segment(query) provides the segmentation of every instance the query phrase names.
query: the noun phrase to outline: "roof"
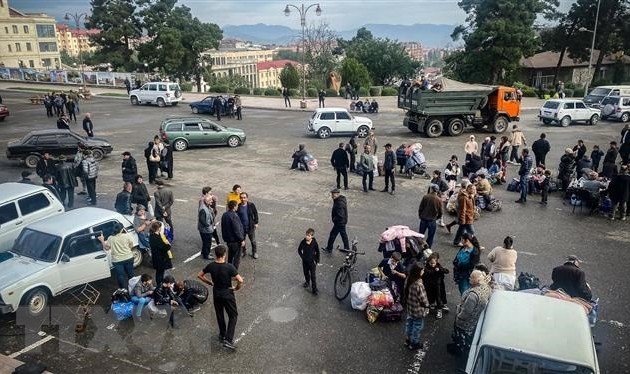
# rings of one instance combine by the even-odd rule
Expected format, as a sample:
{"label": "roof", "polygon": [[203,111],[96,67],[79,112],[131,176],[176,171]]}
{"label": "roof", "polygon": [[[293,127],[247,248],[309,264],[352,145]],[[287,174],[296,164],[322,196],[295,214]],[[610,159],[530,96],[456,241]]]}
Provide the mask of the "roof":
{"label": "roof", "polygon": [[29,225],[28,227],[35,230],[63,237],[82,229],[88,228],[92,226],[111,219],[117,219],[126,224],[128,220],[122,215],[115,211],[93,207],[85,207],[68,211],[64,213],[38,221]]}
{"label": "roof", "polygon": [[[560,52],[545,51],[547,52],[542,52],[528,58],[522,58],[520,61],[520,65],[525,68],[539,69],[544,68],[556,68],[560,56]],[[582,61],[570,58],[568,53],[564,54],[561,67],[588,67],[588,60]],[[602,65],[610,65],[616,63],[618,56],[614,55],[605,55],[602,61]],[[596,64],[599,57],[600,50],[594,50],[592,62],[592,66]],[[630,57],[626,56],[621,56],[622,61],[627,64],[630,64]]]}
{"label": "roof", "polygon": [[30,13],[24,12],[12,7],[9,7],[9,16],[12,18],[49,18],[53,19],[48,14],[44,13]]}
{"label": "roof", "polygon": [[65,129],[47,129],[43,130],[36,130],[32,131],[26,135],[42,135],[55,134],[70,133],[77,134],[74,131]]}
{"label": "roof", "polygon": [[528,293],[507,291],[494,292],[486,309],[479,342],[480,347],[485,345],[532,354],[538,356],[570,363],[578,364],[590,368],[597,368],[597,362],[592,341],[592,336],[587,317],[582,307],[574,303],[543,296]]}
{"label": "roof", "polygon": [[266,70],[271,68],[280,69],[284,68],[285,64],[300,65],[300,63],[295,61],[282,59],[284,60],[278,60],[259,62],[256,63],[258,71],[259,70]]}
{"label": "roof", "polygon": [[327,107],[323,108],[317,108],[316,107],[315,112],[334,111],[348,111],[347,108],[335,107]]}
{"label": "roof", "polygon": [[90,35],[95,35],[100,33],[100,30],[94,29],[80,29],[72,28],[66,24],[61,23],[57,23],[56,26],[57,30],[61,32],[69,32],[74,36],[85,35],[89,36]]}
{"label": "roof", "polygon": [[40,191],[44,191],[48,189],[40,185],[35,185],[23,183],[10,182],[0,184],[0,196],[2,196],[2,202],[12,200],[24,195]]}

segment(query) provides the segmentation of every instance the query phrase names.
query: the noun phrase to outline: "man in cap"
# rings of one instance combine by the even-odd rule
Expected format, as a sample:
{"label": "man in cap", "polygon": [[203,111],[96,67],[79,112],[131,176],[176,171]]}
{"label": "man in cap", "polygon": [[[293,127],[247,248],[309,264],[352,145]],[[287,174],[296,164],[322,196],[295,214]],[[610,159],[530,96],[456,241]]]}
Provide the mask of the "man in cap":
{"label": "man in cap", "polygon": [[81,164],[82,168],[83,175],[86,181],[86,185],[88,193],[89,199],[89,205],[96,205],[96,181],[98,176],[99,170],[99,165],[93,156],[91,150],[86,149],[83,153],[84,157]]}
{"label": "man in cap", "polygon": [[340,234],[344,245],[344,249],[350,249],[346,228],[348,216],[347,207],[347,202],[345,196],[341,195],[339,189],[334,189],[330,191],[333,204],[331,215],[332,217],[333,227],[331,230],[326,248],[323,249],[331,253],[337,235]]}
{"label": "man in cap", "polygon": [[585,300],[590,301],[592,298],[592,293],[590,287],[587,283],[584,271],[580,267],[581,260],[576,255],[571,255],[566,258],[566,262],[562,265],[554,268],[552,272],[552,278],[553,284],[549,287],[553,290],[561,289],[567,293],[570,297],[579,297]]}
{"label": "man in cap", "polygon": [[422,198],[418,210],[419,219],[420,219],[419,233],[424,234],[428,230],[426,241],[429,247],[433,249],[433,241],[436,230],[436,221],[443,215],[442,206],[442,202],[438,195],[439,186],[431,184],[429,188],[429,192]]}

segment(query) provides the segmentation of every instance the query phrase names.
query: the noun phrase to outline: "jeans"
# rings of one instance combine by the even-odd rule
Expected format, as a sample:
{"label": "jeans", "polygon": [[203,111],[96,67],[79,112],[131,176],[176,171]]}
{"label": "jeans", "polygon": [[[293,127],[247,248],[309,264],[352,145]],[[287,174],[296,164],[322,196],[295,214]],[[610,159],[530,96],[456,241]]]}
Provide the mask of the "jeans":
{"label": "jeans", "polygon": [[346,230],[346,225],[342,225],[334,224],[331,230],[328,241],[326,249],[332,251],[335,240],[338,234],[340,234],[344,245],[344,249],[350,249],[348,237]]}
{"label": "jeans", "polygon": [[[230,290],[231,295],[214,295],[213,300],[219,331],[219,335],[233,344],[234,334],[238,316],[236,301],[233,294]],[[228,316],[227,330],[226,327],[224,311]],[[220,292],[229,292],[225,290]]]}
{"label": "jeans", "polygon": [[[374,189],[373,188],[374,170],[369,170],[371,171],[364,171],[362,178],[362,181],[363,189],[366,193],[368,190],[368,185],[370,190]],[[366,184],[366,181],[369,177],[369,184],[370,185]]]}
{"label": "jeans", "polygon": [[126,260],[112,263],[114,272],[116,277],[119,288],[127,288],[129,279],[134,276],[133,271],[133,258]]}
{"label": "jeans", "polygon": [[520,184],[521,192],[520,198],[523,202],[527,200],[528,191],[529,187],[528,182],[528,175],[524,175],[520,177]]}
{"label": "jeans", "polygon": [[204,259],[208,259],[210,254],[212,238],[212,234],[210,233],[206,233],[200,232],[201,240],[202,241],[201,254]]}
{"label": "jeans", "polygon": [[472,235],[476,234],[475,233],[474,228],[472,224],[464,224],[460,223],[454,239],[454,244],[458,244],[461,240],[462,235],[466,232],[467,232]]}
{"label": "jeans", "polygon": [[458,283],[458,288],[461,296],[466,290],[467,290],[472,287],[471,286],[468,278],[464,278],[466,279],[459,280]]}
{"label": "jeans", "polygon": [[303,267],[303,271],[306,283],[311,285],[313,292],[317,291],[316,275],[316,271],[317,265],[314,261],[307,262],[303,261],[302,263]]}
{"label": "jeans", "polygon": [[137,304],[136,311],[136,316],[139,317],[141,316],[144,306],[148,304],[150,302],[151,298],[147,297],[139,297],[134,295],[131,297],[131,301],[135,304]]}
{"label": "jeans", "polygon": [[139,232],[141,233],[137,233],[138,237],[139,245],[140,248],[145,249],[149,248],[150,247],[149,242],[149,235],[144,232]]}
{"label": "jeans", "polygon": [[88,195],[90,199],[90,205],[96,205],[96,178],[87,178],[86,180],[86,184]]}
{"label": "jeans", "polygon": [[395,168],[391,168],[393,169],[385,169],[384,173],[385,181],[385,188],[383,189],[387,190],[389,186],[390,180],[391,182],[391,191],[395,191]]}
{"label": "jeans", "polygon": [[232,243],[227,243],[228,251],[228,262],[232,264],[238,270],[240,264],[241,258],[241,253],[242,247],[241,242],[230,242]]}
{"label": "jeans", "polygon": [[407,316],[405,324],[405,334],[408,338],[411,344],[415,344],[416,345],[420,343],[420,334],[423,329],[424,325],[424,318],[416,318],[409,316]]}
{"label": "jeans", "polygon": [[336,177],[337,189],[341,188],[340,186],[341,178],[343,175],[344,188],[348,190],[348,177],[347,170],[344,166],[344,168],[335,168],[337,176]]}
{"label": "jeans", "polygon": [[421,219],[420,221],[419,230],[418,232],[423,235],[428,228],[428,233],[426,238],[426,242],[430,248],[433,248],[433,241],[436,231],[436,220],[427,220]]}
{"label": "jeans", "polygon": [[247,238],[249,238],[250,244],[251,242],[252,251],[252,255],[256,254],[257,252],[256,232],[256,229],[254,228],[250,228],[245,234]]}

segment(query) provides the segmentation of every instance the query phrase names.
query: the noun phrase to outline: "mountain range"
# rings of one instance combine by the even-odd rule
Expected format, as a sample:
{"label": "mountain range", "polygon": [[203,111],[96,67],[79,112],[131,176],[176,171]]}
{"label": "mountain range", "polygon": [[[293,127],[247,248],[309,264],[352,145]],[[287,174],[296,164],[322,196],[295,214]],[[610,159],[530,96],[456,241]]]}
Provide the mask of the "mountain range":
{"label": "mountain range", "polygon": [[[371,31],[374,37],[388,38],[402,42],[419,42],[426,47],[444,47],[455,44],[450,37],[455,25],[449,25],[423,24],[405,25],[383,24],[367,24],[363,26]],[[234,38],[259,44],[272,44],[281,45],[288,44],[300,39],[301,35],[301,30],[296,30],[285,26],[275,25],[269,25],[260,23],[252,25],[225,25],[223,28],[224,34],[224,38]],[[338,36],[347,40],[355,36],[357,29],[348,30],[337,32]]]}

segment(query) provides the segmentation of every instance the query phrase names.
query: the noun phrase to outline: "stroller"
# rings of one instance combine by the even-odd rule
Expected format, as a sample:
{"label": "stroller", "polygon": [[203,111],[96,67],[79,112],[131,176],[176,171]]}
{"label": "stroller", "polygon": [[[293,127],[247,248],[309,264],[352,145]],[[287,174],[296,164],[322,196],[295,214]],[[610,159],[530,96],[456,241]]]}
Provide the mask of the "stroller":
{"label": "stroller", "polygon": [[426,171],[426,160],[424,154],[421,152],[422,146],[419,142],[408,146],[405,152],[407,159],[405,164],[404,173],[411,179],[413,179],[415,174],[423,176],[427,179],[431,178]]}

